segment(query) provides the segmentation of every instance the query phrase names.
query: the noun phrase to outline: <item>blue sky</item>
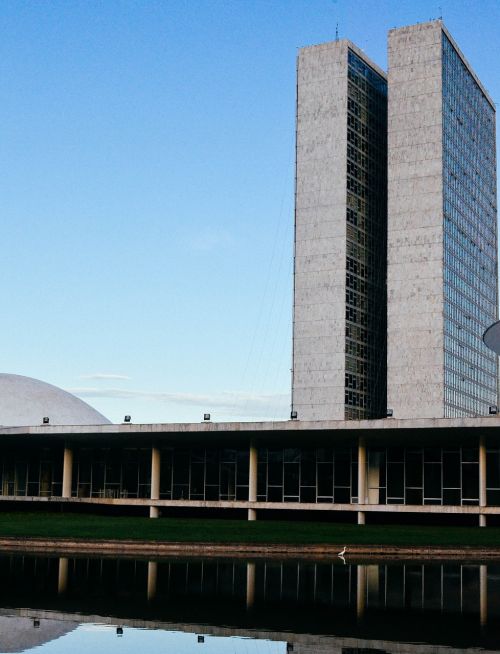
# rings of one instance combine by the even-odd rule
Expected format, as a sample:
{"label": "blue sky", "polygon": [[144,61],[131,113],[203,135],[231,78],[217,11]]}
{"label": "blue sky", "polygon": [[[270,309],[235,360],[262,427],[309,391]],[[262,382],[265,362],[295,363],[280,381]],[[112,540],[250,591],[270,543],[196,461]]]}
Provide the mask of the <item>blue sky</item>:
{"label": "blue sky", "polygon": [[[74,628],[69,633],[29,650],[45,654],[67,654],[68,650],[76,654],[130,654],[135,654],[139,651],[143,654],[155,654],[160,651],[173,651],[177,654],[186,654],[199,653],[198,634],[176,631],[168,631],[161,629],[144,629],[123,627],[123,635],[117,637],[115,625],[85,623],[73,628],[74,623],[66,623],[68,629]],[[225,637],[206,635],[203,645],[203,653],[209,654],[285,654],[286,642],[260,639],[233,637]],[[51,621],[43,620],[42,625],[50,629],[51,623],[60,628],[64,627],[63,621]]]}
{"label": "blue sky", "polygon": [[291,340],[295,79],[296,48],[334,39],[337,22],[340,35],[351,39],[385,69],[387,29],[443,16],[444,21],[495,101],[500,100],[497,51],[500,40],[500,3],[496,0],[385,0],[169,0],[1,1],[0,6],[0,134],[1,279],[4,309],[0,326],[4,371],[36,377],[75,392],[115,422],[130,413],[134,422],[199,421],[207,410],[215,420],[287,418],[289,410]]}

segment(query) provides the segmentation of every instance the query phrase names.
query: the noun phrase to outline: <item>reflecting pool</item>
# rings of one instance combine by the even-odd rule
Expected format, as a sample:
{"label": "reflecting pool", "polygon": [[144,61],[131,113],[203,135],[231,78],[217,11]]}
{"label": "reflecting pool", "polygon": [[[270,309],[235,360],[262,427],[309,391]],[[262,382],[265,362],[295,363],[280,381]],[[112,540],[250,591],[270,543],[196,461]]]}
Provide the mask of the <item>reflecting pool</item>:
{"label": "reflecting pool", "polygon": [[383,563],[334,560],[254,560],[161,558],[153,561],[133,558],[47,557],[2,553],[0,557],[0,652],[84,653],[118,652],[122,654],[164,652],[207,654],[238,652],[245,654],[307,654],[332,652],[339,654],[434,654],[444,647],[449,653],[479,650],[500,651],[500,562],[407,561]]}

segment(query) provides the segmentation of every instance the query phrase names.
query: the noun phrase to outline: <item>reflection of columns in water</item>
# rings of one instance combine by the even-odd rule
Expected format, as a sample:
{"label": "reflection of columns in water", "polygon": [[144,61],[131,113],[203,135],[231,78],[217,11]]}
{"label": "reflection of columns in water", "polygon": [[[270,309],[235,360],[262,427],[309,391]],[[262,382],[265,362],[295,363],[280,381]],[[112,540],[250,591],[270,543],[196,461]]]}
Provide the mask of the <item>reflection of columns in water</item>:
{"label": "reflection of columns in water", "polygon": [[[479,506],[482,507],[486,506],[487,501],[486,490],[487,485],[486,474],[486,448],[484,436],[481,436],[479,440]],[[479,514],[479,527],[486,527],[486,514]]]}
{"label": "reflection of columns in water", "polygon": [[[250,502],[255,502],[257,499],[257,448],[255,442],[251,440],[249,450],[249,496],[248,498]],[[256,510],[252,508],[248,508],[248,520],[256,520]]]}
{"label": "reflection of columns in water", "polygon": [[64,450],[63,465],[62,492],[62,498],[70,498],[72,489],[72,479],[73,457],[73,452],[71,448],[65,446]]}
{"label": "reflection of columns in water", "polygon": [[147,588],[147,599],[152,600],[156,597],[157,585],[158,563],[155,561],[148,561]]}
{"label": "reflection of columns in water", "polygon": [[59,557],[58,580],[58,594],[62,595],[66,592],[68,583],[68,571],[69,563],[68,558],[64,557]]}
{"label": "reflection of columns in water", "polygon": [[[359,438],[358,449],[358,504],[366,504],[366,446],[363,438]],[[365,511],[358,511],[358,524],[365,524]]]}
{"label": "reflection of columns in water", "polygon": [[480,591],[480,622],[481,626],[485,626],[487,623],[487,565],[480,565],[479,577]]}
{"label": "reflection of columns in water", "polygon": [[356,596],[357,600],[357,615],[358,619],[362,619],[364,615],[366,603],[366,565],[357,565],[357,592]]}
{"label": "reflection of columns in water", "polygon": [[379,585],[380,565],[365,565],[366,570],[367,592],[368,601],[369,605],[378,603],[379,589]]}
{"label": "reflection of columns in water", "polygon": [[[152,448],[151,469],[151,490],[150,495],[151,499],[160,499],[160,469],[161,461],[160,450],[155,447]],[[150,506],[150,518],[159,518],[159,508],[156,506]]]}
{"label": "reflection of columns in water", "polygon": [[247,609],[253,608],[255,597],[255,580],[256,570],[255,563],[247,562],[247,575],[246,598],[246,603]]}

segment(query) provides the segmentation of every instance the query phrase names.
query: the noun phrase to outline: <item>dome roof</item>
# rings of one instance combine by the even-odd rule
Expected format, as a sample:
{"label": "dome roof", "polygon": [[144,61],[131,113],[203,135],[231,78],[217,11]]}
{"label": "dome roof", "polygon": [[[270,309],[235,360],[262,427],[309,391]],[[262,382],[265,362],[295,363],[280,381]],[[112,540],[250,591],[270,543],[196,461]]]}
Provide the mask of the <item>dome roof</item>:
{"label": "dome roof", "polygon": [[45,382],[24,376],[0,373],[0,425],[12,427],[19,426],[34,426],[42,424],[43,418],[48,417],[51,425],[95,425],[110,424],[110,421],[82,400],[63,390]]}

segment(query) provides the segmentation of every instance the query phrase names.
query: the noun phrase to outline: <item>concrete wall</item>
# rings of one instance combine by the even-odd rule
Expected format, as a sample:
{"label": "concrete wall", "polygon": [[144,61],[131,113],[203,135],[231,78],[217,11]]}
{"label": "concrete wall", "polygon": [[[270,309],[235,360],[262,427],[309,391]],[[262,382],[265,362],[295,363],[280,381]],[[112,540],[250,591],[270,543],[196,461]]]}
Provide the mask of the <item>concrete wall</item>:
{"label": "concrete wall", "polygon": [[443,231],[442,130],[442,80],[441,49],[442,29],[440,20],[429,23],[391,30],[388,45],[389,82],[388,115],[388,407],[393,409],[395,418],[444,417]]}
{"label": "concrete wall", "polygon": [[297,79],[297,120],[294,308],[292,405],[301,420],[344,419],[344,413],[346,209],[347,109],[347,59],[348,45],[345,40],[300,49],[298,58]]}

